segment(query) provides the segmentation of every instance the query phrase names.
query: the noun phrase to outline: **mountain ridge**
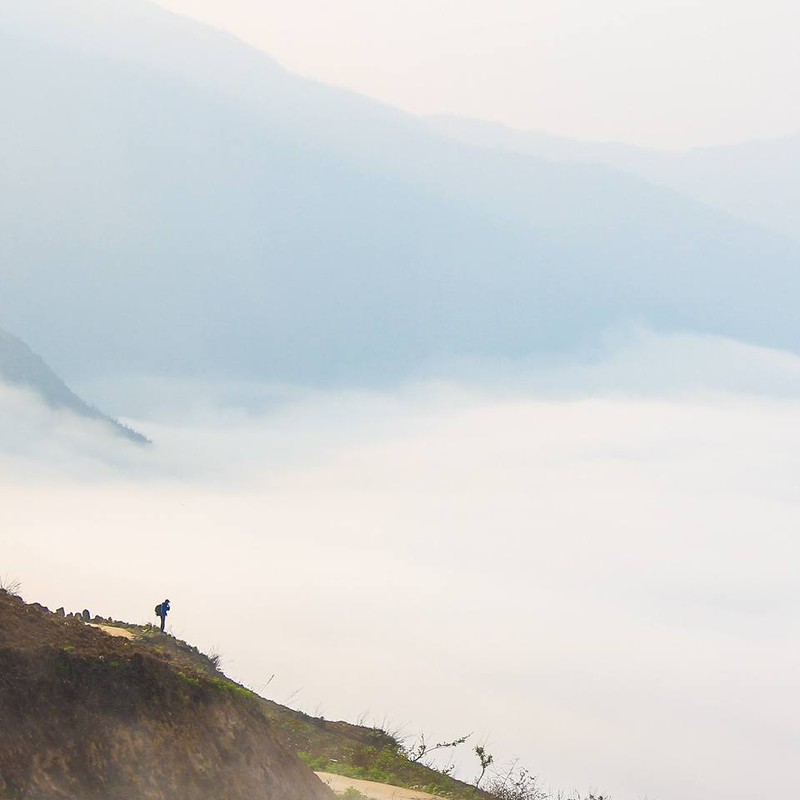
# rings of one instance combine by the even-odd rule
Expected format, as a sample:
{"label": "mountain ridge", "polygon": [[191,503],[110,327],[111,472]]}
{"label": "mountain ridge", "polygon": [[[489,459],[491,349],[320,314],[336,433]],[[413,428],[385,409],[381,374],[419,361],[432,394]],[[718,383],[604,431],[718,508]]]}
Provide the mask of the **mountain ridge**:
{"label": "mountain ridge", "polygon": [[0,328],[0,383],[31,390],[52,410],[67,410],[82,418],[100,422],[115,433],[139,445],[148,444],[149,440],[137,431],[104,414],[94,407],[89,405],[71,390],[57,374],[35,353],[23,341]]}
{"label": "mountain ridge", "polygon": [[742,141],[738,144],[696,147],[674,152],[641,147],[615,142],[590,142],[556,136],[542,132],[516,129],[501,124],[449,115],[435,115],[427,118],[431,129],[458,141],[484,147],[497,148],[558,161],[602,164],[642,178],[656,185],[673,190],[743,220],[795,240],[800,239],[800,132],[783,136]]}

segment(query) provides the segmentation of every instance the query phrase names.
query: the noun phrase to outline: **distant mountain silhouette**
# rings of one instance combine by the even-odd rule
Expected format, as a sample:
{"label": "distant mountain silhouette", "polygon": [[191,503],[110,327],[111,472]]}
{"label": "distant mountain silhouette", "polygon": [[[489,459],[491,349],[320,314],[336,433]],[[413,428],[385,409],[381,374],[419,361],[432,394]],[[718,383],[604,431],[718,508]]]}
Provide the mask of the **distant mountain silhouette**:
{"label": "distant mountain silhouette", "polygon": [[0,11],[0,90],[5,116],[0,141],[0,317],[69,378],[89,378],[123,372],[210,377],[230,376],[311,384],[381,382],[412,373],[427,362],[461,356],[506,357],[563,351],[594,342],[605,330],[636,323],[660,330],[705,333],[800,351],[794,298],[800,294],[800,245],[621,170],[595,164],[563,163],[497,148],[475,147],[432,131],[428,122],[364,98],[291,75],[269,58],[235,39],[137,0],[7,0]]}
{"label": "distant mountain silhouette", "polygon": [[461,142],[484,147],[502,148],[516,153],[555,160],[601,164],[639,176],[657,185],[677,191],[689,197],[789,237],[800,239],[800,134],[769,140],[751,141],[736,145],[696,148],[680,153],[663,152],[615,143],[593,143],[557,137],[539,132],[520,131],[498,124],[447,115],[429,117],[430,128]]}
{"label": "distant mountain silhouette", "polygon": [[114,432],[138,444],[148,443],[148,439],[134,430],[105,415],[85,402],[70,390],[64,382],[49,368],[47,364],[22,341],[8,332],[0,330],[0,383],[31,390],[50,408],[61,410],[68,410],[84,418],[100,421],[111,428]]}

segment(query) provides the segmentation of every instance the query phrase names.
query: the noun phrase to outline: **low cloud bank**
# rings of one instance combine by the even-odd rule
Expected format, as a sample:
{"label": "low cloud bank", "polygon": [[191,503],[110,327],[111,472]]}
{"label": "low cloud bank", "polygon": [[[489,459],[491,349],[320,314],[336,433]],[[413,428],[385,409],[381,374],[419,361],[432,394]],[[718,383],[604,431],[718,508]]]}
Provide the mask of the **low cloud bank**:
{"label": "low cloud bank", "polygon": [[[516,756],[555,786],[604,789],[618,800],[679,797],[727,800],[798,792],[800,780],[791,768],[798,733],[786,705],[796,692],[800,500],[795,485],[800,438],[800,362],[795,357],[722,342],[644,336],[589,364],[528,371],[470,366],[471,380],[423,382],[385,393],[315,393],[265,387],[168,387],[143,393],[137,423],[155,439],[156,447],[134,455],[87,428],[44,421],[29,397],[0,393],[0,403],[17,402],[31,415],[27,429],[4,423],[2,534],[4,571],[22,580],[29,599],[141,621],[163,594],[174,601],[173,632],[222,653],[230,673],[281,702],[288,699],[312,713],[390,723],[437,739],[477,730],[499,759]],[[169,397],[205,397],[178,410]],[[475,768],[465,753],[459,769],[470,778]]]}

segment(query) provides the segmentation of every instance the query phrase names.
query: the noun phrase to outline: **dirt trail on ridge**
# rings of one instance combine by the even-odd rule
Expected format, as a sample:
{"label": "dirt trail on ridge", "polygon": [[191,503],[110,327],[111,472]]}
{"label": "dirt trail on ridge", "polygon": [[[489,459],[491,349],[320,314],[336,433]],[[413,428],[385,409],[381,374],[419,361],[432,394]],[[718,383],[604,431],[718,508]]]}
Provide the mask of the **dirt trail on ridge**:
{"label": "dirt trail on ridge", "polygon": [[323,772],[316,772],[317,776],[335,792],[339,794],[345,792],[348,788],[353,787],[371,800],[442,800],[435,795],[419,790],[414,790],[366,780],[351,778],[335,774]]}
{"label": "dirt trail on ridge", "polygon": [[87,623],[92,627],[99,629],[109,635],[124,638],[130,640],[132,640],[136,638],[133,632],[123,628],[113,626],[94,623]]}

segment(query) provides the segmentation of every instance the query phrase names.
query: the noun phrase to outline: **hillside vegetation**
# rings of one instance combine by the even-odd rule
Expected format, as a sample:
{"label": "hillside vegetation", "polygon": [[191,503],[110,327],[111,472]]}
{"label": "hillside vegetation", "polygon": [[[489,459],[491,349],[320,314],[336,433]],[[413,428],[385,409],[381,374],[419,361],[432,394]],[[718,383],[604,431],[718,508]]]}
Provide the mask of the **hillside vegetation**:
{"label": "hillside vegetation", "polygon": [[247,698],[271,724],[273,733],[285,749],[295,754],[315,771],[322,771],[425,791],[457,800],[479,800],[490,796],[472,786],[423,764],[410,761],[399,738],[381,729],[315,717],[258,696],[224,676],[217,668],[217,659],[203,654],[195,647],[173,637],[162,635],[156,627],[135,625],[118,621],[109,620],[105,623],[135,634],[134,647],[155,656],[187,676],[198,676],[223,691]]}
{"label": "hillside vegetation", "polygon": [[[485,796],[475,788],[407,759],[397,738],[381,730],[315,718],[260,697],[221,674],[214,659],[151,626],[138,626],[97,618],[93,626],[73,616],[62,617],[0,589],[0,779],[0,798],[108,800],[187,800],[265,798],[328,800],[332,795],[310,768],[417,788],[464,800]],[[132,633],[133,639],[107,634],[98,624]]]}
{"label": "hillside vegetation", "polygon": [[89,623],[75,615],[56,614],[38,604],[29,604],[0,587],[0,765],[0,800],[253,800],[257,798],[289,800],[332,800],[333,794],[313,773],[326,772],[422,791],[453,800],[553,800],[524,769],[499,776],[488,772],[484,790],[422,763],[420,750],[408,751],[399,737],[381,729],[314,717],[259,696],[226,677],[218,668],[218,659],[149,625],[142,626],[96,617]]}

